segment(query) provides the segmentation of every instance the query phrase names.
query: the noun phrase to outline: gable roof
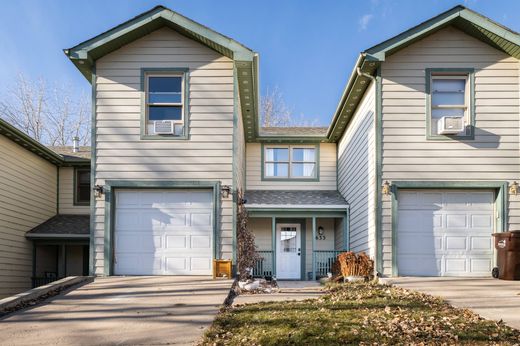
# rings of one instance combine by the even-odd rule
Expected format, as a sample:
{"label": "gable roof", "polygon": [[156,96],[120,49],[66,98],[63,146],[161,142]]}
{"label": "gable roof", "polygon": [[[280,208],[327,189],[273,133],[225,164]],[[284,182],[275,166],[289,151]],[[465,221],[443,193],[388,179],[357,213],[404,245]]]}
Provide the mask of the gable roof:
{"label": "gable roof", "polygon": [[87,164],[90,163],[91,157],[91,146],[80,146],[78,151],[75,153],[72,146],[49,146],[50,149],[62,156],[63,160],[68,163],[74,162],[78,164],[83,163]]}
{"label": "gable roof", "polygon": [[258,134],[258,58],[258,54],[240,43],[163,6],[157,6],[111,29],[64,51],[67,56],[87,79],[91,82],[96,60],[162,27],[168,27],[183,35],[208,47],[229,58],[234,60],[236,69],[238,93],[244,119],[245,132],[247,140],[254,140]]}
{"label": "gable roof", "polygon": [[338,141],[347,126],[369,84],[371,78],[376,75],[379,65],[390,55],[448,26],[453,26],[466,33],[520,60],[520,35],[512,30],[501,25],[482,15],[463,6],[459,5],[434,17],[404,32],[370,48],[361,53],[352,72],[334,115],[327,134],[330,141]]}

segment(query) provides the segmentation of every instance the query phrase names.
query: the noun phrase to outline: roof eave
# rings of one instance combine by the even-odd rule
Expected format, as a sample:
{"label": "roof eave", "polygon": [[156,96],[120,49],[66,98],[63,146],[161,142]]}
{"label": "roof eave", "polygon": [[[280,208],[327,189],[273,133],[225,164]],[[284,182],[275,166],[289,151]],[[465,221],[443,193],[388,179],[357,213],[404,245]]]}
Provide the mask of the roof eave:
{"label": "roof eave", "polygon": [[61,156],[21,131],[5,121],[5,120],[0,119],[0,133],[27,150],[56,165],[60,165],[63,163],[63,159]]}

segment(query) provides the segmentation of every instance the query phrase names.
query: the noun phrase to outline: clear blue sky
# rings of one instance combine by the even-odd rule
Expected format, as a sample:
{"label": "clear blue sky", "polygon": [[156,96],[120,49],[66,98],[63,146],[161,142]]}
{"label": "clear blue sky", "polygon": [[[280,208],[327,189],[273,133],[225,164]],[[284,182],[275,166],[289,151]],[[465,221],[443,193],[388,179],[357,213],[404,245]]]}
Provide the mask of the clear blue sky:
{"label": "clear blue sky", "polygon": [[3,1],[0,6],[0,55],[2,63],[0,70],[0,94],[20,71],[32,78],[42,77],[52,82],[71,84],[76,91],[90,92],[89,84],[65,57],[62,50],[92,37],[157,5],[162,4],[225,35],[231,37],[260,53],[260,80],[262,93],[268,88],[279,87],[287,103],[297,116],[303,115],[310,120],[316,119],[321,124],[328,125],[359,52],[458,4],[463,4],[515,30],[520,32],[520,1],[474,0],[461,1],[443,0],[367,0],[363,1],[345,0],[330,1],[274,0],[251,1],[201,0],[156,1],[102,0],[77,1],[65,0],[19,0],[15,1]]}

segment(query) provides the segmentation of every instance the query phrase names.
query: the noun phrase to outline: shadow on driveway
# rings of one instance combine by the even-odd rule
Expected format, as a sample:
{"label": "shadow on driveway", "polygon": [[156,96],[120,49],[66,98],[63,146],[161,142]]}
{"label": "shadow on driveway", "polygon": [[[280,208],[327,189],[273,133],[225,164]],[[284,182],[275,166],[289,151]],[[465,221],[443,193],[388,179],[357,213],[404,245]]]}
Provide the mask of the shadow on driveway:
{"label": "shadow on driveway", "polygon": [[11,314],[0,320],[1,345],[93,345],[120,344],[124,345],[155,344],[193,344],[199,339],[205,329],[210,325],[229,292],[232,280],[213,280],[207,277],[187,277],[162,276],[158,277],[118,277],[96,278],[94,282],[53,298],[40,305]]}

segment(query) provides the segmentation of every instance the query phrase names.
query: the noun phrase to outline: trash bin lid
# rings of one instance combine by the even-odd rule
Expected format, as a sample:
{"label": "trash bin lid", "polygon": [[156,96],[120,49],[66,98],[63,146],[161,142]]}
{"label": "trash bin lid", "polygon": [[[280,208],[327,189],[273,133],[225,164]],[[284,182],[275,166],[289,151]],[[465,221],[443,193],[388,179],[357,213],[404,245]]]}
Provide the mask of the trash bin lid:
{"label": "trash bin lid", "polygon": [[520,239],[520,230],[516,230],[514,231],[510,231],[510,236],[513,237],[519,237]]}

